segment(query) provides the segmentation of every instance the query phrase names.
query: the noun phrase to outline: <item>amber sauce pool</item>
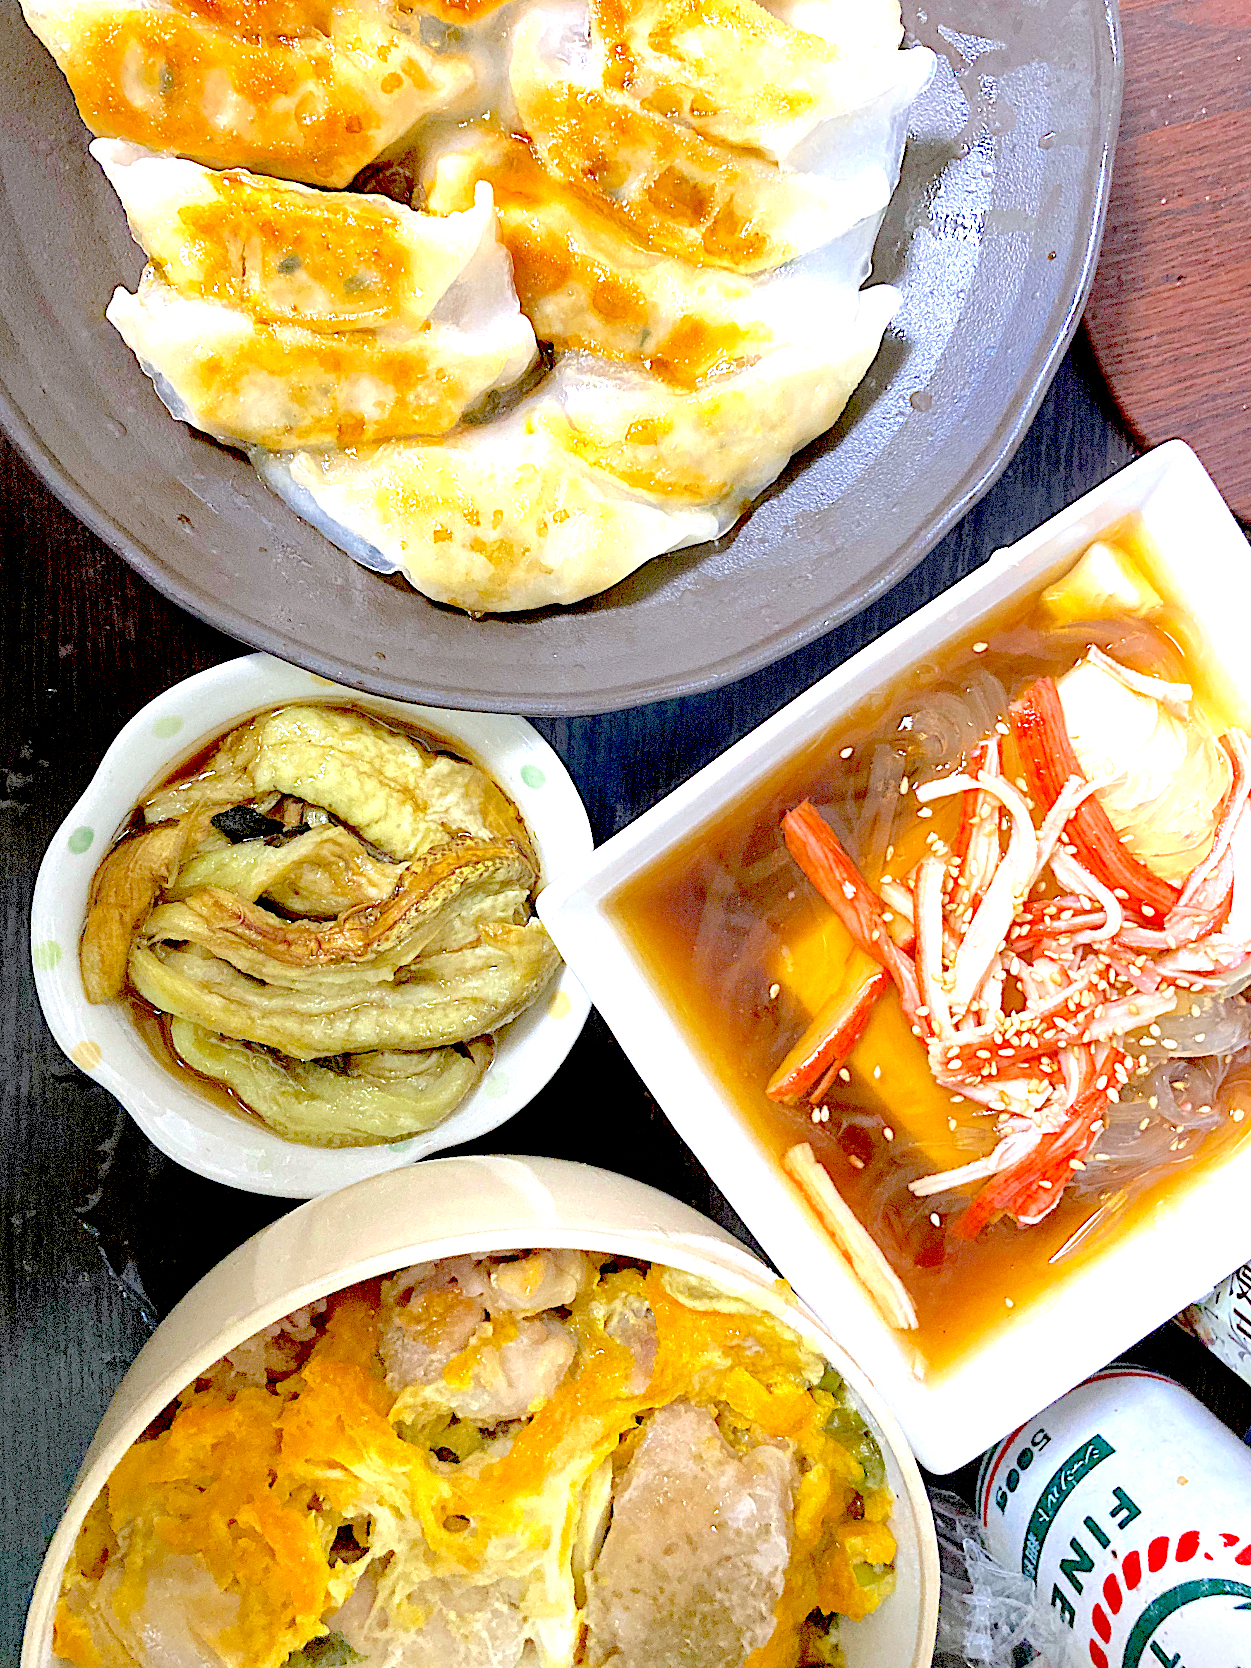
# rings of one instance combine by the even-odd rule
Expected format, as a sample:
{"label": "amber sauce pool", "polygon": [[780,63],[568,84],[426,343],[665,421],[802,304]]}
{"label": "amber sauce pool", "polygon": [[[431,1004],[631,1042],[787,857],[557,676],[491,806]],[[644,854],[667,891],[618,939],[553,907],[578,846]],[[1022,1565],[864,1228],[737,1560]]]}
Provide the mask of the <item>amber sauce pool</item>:
{"label": "amber sauce pool", "polygon": [[[1169,603],[1149,539],[1135,520],[1103,533],[1165,597],[1167,607],[1148,622],[1126,617],[1057,627],[1035,598],[1006,608],[887,688],[617,893],[610,904],[653,981],[760,1141],[777,1161],[794,1143],[808,1141],[847,1201],[880,1244],[914,1299],[920,1329],[910,1336],[934,1376],[1007,1326],[1066,1278],[1228,1154],[1251,1132],[1251,1122],[1225,1118],[1186,1162],[1115,1188],[1099,1188],[1093,1164],[1050,1216],[1026,1230],[1003,1218],[969,1244],[945,1227],[977,1189],[920,1200],[907,1191],[910,1179],[971,1161],[994,1145],[989,1125],[932,1082],[921,1043],[910,1035],[892,990],[884,999],[849,1062],[852,1079],[827,1099],[828,1122],[813,1123],[808,1103],[783,1108],[765,1097],[764,1085],[839,978],[822,973],[830,945],[843,940],[828,908],[787,853],[778,825],[784,812],[807,797],[825,814],[869,878],[905,874],[922,853],[927,830],[950,836],[956,802],[938,803],[933,820],[918,825],[895,784],[902,773],[937,774],[986,731],[974,728],[976,714],[987,713],[985,728],[1037,676],[1064,674],[1093,643],[1136,670],[1190,683],[1217,731],[1242,718],[1205,667],[1205,648],[1181,611]],[[1018,772],[1005,744],[1007,775]],[[1251,1109],[1251,1086],[1240,1097]]]}

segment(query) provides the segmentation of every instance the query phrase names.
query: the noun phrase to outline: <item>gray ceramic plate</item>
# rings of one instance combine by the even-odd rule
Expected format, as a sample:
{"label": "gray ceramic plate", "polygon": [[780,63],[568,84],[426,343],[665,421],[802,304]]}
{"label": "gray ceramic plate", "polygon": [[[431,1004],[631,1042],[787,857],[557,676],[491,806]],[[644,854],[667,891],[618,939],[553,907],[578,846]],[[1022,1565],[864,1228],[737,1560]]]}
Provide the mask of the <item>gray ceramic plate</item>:
{"label": "gray ceramic plate", "polygon": [[905,301],[877,360],[837,428],[807,449],[731,533],[716,544],[659,559],[603,596],[569,610],[473,621],[358,567],[268,494],[243,458],[173,421],[102,314],[116,281],[134,282],[143,264],[55,66],[7,0],[0,21],[0,415],[28,457],[62,499],[160,591],[225,632],[350,685],[417,702],[544,714],[604,710],[692,692],[741,676],[799,647],[866,604],[909,570],[987,488],[1018,443],[1078,322],[1097,253],[1119,111],[1122,66],[1114,0],[942,0],[903,8],[911,33],[940,54],[939,74],[917,109],[900,185],[876,248],[875,278],[900,285]]}

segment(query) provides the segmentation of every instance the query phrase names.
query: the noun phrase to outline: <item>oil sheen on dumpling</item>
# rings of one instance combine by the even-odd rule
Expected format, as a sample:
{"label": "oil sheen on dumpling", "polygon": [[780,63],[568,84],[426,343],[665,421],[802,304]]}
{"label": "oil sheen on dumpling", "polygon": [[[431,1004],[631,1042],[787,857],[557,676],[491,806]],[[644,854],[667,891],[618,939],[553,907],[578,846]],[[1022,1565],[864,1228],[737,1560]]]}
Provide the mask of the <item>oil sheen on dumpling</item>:
{"label": "oil sheen on dumpling", "polygon": [[592,26],[604,55],[606,84],[637,99],[644,107],[680,121],[709,138],[753,149],[775,159],[782,158],[820,122],[844,115],[890,90],[900,73],[898,28],[886,47],[865,51],[852,25],[849,46],[791,26],[752,0],[591,0]]}
{"label": "oil sheen on dumpling", "polygon": [[669,388],[657,378],[589,356],[567,355],[539,391],[503,421],[461,431],[439,442],[405,441],[349,453],[315,452],[253,457],[264,478],[301,514],[369,567],[402,572],[424,594],[474,612],[499,612],[573,602],[607,588],[657,554],[717,537],[792,454],[835,420],[876,353],[899,294],[883,285],[862,295],[850,318],[820,332],[814,325],[749,366],[690,391]]}
{"label": "oil sheen on dumpling", "polygon": [[870,160],[845,177],[784,170],[765,160],[714,141],[645,107],[602,82],[600,56],[586,36],[586,13],[579,7],[538,7],[524,17],[514,33],[509,82],[521,124],[548,170],[653,251],[745,273],[766,272],[829,242],[859,222],[884,211],[894,182],[881,162]]}
{"label": "oil sheen on dumpling", "polygon": [[297,446],[353,446],[400,436],[443,434],[486,392],[515,382],[534,357],[536,340],[511,287],[507,255],[497,242],[488,185],[466,212],[442,218],[414,212],[381,197],[316,191],[239,172],[214,173],[192,162],[153,155],[118,141],[98,141],[92,148],[126,207],[132,231],[152,260],[135,295],[118,288],[107,313],[175,414],[223,441],[277,450]]}
{"label": "oil sheen on dumpling", "polygon": [[359,170],[430,114],[458,105],[474,87],[475,71],[467,56],[424,44],[419,14],[392,0],[82,0],[21,0],[27,22],[55,58],[73,92],[83,119],[92,132],[187,156],[213,167],[242,167],[331,187],[345,187]]}

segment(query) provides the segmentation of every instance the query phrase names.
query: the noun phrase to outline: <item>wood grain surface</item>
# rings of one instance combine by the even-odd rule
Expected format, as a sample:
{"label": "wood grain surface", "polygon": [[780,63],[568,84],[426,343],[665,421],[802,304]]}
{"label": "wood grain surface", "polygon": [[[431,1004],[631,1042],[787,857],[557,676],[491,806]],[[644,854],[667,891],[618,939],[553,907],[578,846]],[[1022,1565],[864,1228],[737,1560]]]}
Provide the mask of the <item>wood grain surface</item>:
{"label": "wood grain surface", "polygon": [[[41,854],[121,724],[173,681],[241,651],[162,600],[81,528],[0,441],[0,831],[4,977],[0,990],[0,1515],[6,1553],[0,1561],[0,1666],[16,1668],[22,1622],[38,1567],[85,1448],[120,1378],[157,1321],[216,1260],[290,1206],[232,1191],[183,1172],[153,1149],[108,1094],[63,1058],[41,1021],[30,971],[26,921]],[[858,618],[795,657],[715,694],[604,716],[540,723],[583,792],[598,840],[616,830],[841,660],[1130,460],[1133,449],[1110,414],[1084,348],[1066,361],[1020,451],[992,492],[902,585]],[[629,1172],[683,1198],[743,1234],[742,1226],[648,1095],[596,1016],[545,1093],[511,1123],[474,1148],[567,1156]],[[1179,1377],[1240,1432],[1251,1422],[1251,1391],[1192,1339],[1170,1326],[1142,1343],[1133,1356]],[[971,1495],[972,1469],[943,1481]]]}
{"label": "wood grain surface", "polygon": [[1179,435],[1193,446],[1240,518],[1251,521],[1251,4],[1246,0],[1120,0],[1126,71],[1123,112],[1103,249],[1085,320],[1095,355],[1134,438],[1148,446]]}

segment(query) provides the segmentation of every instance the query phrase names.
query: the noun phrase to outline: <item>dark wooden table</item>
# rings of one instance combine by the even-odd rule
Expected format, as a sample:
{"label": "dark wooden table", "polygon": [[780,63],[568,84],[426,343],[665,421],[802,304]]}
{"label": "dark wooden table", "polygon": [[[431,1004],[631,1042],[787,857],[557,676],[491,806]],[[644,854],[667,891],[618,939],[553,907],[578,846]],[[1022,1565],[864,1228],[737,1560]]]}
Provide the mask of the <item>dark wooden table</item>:
{"label": "dark wooden table", "polygon": [[[71,517],[0,440],[0,546],[4,603],[0,619],[0,828],[3,832],[4,951],[0,1014],[0,1508],[6,1552],[0,1563],[0,1666],[15,1668],[28,1595],[76,1468],[119,1379],[160,1317],[223,1254],[290,1207],[234,1192],[185,1173],[151,1147],[113,1100],[62,1057],[39,1016],[29,964],[28,913],[34,878],[46,844],[122,723],[172,682],[239,652],[237,646],[165,603]],[[1133,455],[1081,340],[1064,364],[1025,442],[997,486],[909,579],[859,618],[780,665],[712,695],[606,716],[540,722],[583,792],[597,839],[610,835],[838,662],[1127,462]],[[481,1147],[570,1157],[628,1170],[746,1233],[646,1092],[595,1015],[566,1065],[540,1099]],[[1145,1339],[1134,1357],[1180,1376],[1241,1433],[1251,1422],[1251,1391],[1176,1327]],[[969,1487],[967,1472],[945,1482]]]}

